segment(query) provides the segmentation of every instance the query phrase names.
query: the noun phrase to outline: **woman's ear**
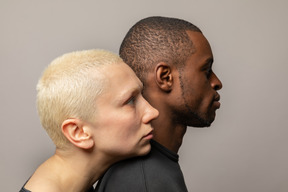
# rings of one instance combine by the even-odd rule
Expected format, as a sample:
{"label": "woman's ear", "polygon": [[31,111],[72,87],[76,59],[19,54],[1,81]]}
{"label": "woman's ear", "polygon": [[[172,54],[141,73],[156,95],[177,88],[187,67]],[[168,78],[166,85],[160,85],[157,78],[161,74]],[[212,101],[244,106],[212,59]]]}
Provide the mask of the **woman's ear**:
{"label": "woman's ear", "polygon": [[92,132],[91,128],[85,125],[81,120],[77,119],[66,119],[62,124],[62,131],[66,138],[73,144],[79,148],[86,149],[91,149],[94,145],[94,141],[92,136]]}
{"label": "woman's ear", "polygon": [[166,92],[170,92],[172,90],[173,80],[172,70],[170,66],[164,62],[161,62],[157,64],[155,70],[155,76],[156,82],[159,88],[164,91]]}

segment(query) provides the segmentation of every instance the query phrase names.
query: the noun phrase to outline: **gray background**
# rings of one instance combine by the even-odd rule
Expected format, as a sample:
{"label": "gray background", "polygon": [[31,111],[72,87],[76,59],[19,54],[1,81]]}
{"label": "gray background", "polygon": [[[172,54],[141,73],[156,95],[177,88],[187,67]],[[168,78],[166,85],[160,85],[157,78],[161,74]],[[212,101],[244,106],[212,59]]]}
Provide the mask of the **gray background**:
{"label": "gray background", "polygon": [[0,0],[0,78],[1,99],[0,116],[1,127],[0,152],[0,172],[1,192],[18,191],[36,167],[53,153],[54,146],[40,125],[35,107],[36,83],[45,66],[56,57],[70,51],[95,48],[107,49],[117,53],[120,44],[128,29],[138,20],[148,16],[158,15],[182,18],[195,24],[201,28],[211,44],[215,58],[214,69],[224,84],[221,94],[222,107],[217,113],[217,118],[212,127],[203,129],[189,128],[180,151],[180,161],[189,191],[202,192],[288,192],[288,150],[287,129],[288,69],[287,65],[288,1],[282,0],[179,0],[175,1],[159,0],[138,1],[134,0],[109,1],[89,0],[78,1],[72,0],[26,1]]}

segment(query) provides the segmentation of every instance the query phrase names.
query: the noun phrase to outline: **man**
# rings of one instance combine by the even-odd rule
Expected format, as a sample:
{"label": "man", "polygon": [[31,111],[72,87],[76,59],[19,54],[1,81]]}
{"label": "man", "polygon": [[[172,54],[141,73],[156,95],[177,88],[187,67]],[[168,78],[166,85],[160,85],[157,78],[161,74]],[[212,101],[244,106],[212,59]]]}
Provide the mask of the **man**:
{"label": "man", "polygon": [[21,192],[36,191],[46,192],[90,191],[94,190],[92,186],[105,171],[114,163],[121,160],[135,156],[146,155],[151,149],[149,140],[153,137],[153,129],[150,122],[158,116],[158,111],[152,107],[142,96],[142,84],[130,67],[125,64],[119,56],[110,52],[102,50],[84,50],[65,54],[55,60],[47,67],[37,85],[37,105],[41,123],[56,146],[55,154],[37,168],[35,172],[21,190]]}
{"label": "man", "polygon": [[152,149],[148,156],[135,158],[121,162],[110,168],[98,184],[96,190],[110,192],[178,192],[187,191],[182,172],[178,163],[178,151],[182,143],[183,137],[188,126],[199,127],[209,127],[215,118],[215,112],[220,106],[220,95],[216,92],[222,88],[222,84],[212,70],[213,56],[209,43],[203,35],[199,28],[186,21],[174,18],[158,17],[149,17],[138,22],[129,30],[122,43],[120,49],[120,55],[125,62],[133,69],[144,85],[143,95],[152,106],[158,109],[160,116],[151,122],[154,129],[154,141],[151,141]]}

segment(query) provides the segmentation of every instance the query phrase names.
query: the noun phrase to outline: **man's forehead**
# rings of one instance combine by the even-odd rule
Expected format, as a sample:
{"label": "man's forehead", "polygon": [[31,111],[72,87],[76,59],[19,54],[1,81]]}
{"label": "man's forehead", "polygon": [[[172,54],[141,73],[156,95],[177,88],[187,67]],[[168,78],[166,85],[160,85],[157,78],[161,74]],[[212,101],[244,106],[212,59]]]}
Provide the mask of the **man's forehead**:
{"label": "man's forehead", "polygon": [[194,31],[187,31],[187,33],[190,39],[193,43],[193,44],[196,48],[201,45],[203,46],[203,45],[211,47],[210,46],[210,45],[208,41],[204,35],[200,32]]}

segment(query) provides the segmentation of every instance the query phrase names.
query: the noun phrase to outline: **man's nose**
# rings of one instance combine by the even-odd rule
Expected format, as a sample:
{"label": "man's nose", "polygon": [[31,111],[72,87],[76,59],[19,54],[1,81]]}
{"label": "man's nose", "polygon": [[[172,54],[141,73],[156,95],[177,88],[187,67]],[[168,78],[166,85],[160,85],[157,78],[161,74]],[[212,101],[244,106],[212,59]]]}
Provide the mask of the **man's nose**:
{"label": "man's nose", "polygon": [[221,81],[220,80],[214,72],[213,71],[210,77],[210,80],[211,86],[214,90],[218,90],[222,89],[223,86]]}

